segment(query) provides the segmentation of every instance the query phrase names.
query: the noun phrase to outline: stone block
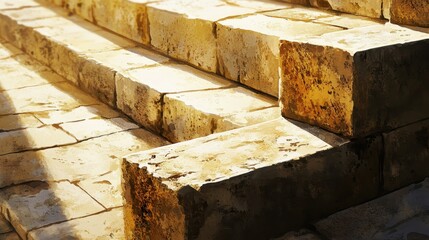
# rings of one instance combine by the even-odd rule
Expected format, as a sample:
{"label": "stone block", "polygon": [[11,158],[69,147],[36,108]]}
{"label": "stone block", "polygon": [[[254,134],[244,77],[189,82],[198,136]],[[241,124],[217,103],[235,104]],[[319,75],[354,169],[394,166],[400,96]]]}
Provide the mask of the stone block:
{"label": "stone block", "polygon": [[1,214],[0,216],[0,234],[8,233],[13,231],[14,230],[12,226],[10,225],[9,221],[5,219]]}
{"label": "stone block", "polygon": [[172,57],[180,59],[206,71],[213,72],[217,72],[216,45],[216,27],[215,22],[228,17],[237,16],[263,10],[271,10],[280,8],[275,4],[263,4],[255,9],[254,5],[246,6],[248,1],[235,1],[235,4],[228,4],[227,2],[219,0],[206,0],[200,1],[183,0],[179,1],[164,1],[153,3],[147,5],[150,28],[151,45],[155,48],[167,54]]}
{"label": "stone block", "polygon": [[110,211],[98,214],[61,223],[35,230],[31,231],[28,236],[28,240],[62,239],[95,239],[99,240],[118,239],[124,239],[123,226],[123,214],[122,209],[115,209]]}
{"label": "stone block", "polygon": [[[236,88],[222,89],[202,91],[189,92],[174,94],[167,94],[164,99],[163,112],[163,136],[173,142],[179,142],[209,135],[213,133],[219,132],[229,127],[223,126],[223,120],[228,117],[275,106],[278,102],[273,99],[263,95],[254,93],[241,87]],[[265,119],[261,116],[256,122],[261,122]]]}
{"label": "stone block", "polygon": [[12,9],[17,9],[25,7],[35,7],[40,5],[37,1],[31,0],[5,0],[0,2],[0,8],[1,10]]}
{"label": "stone block", "polygon": [[25,238],[28,232],[34,229],[76,218],[87,216],[104,210],[104,208],[95,201],[87,194],[82,190],[69,182],[51,183],[51,184],[40,182],[33,182],[4,189],[0,193],[0,202],[2,206],[2,213],[6,216],[20,236]]}
{"label": "stone block", "polygon": [[11,233],[0,234],[0,239],[3,240],[21,240],[21,239],[17,233],[15,232],[9,232]]}
{"label": "stone block", "polygon": [[424,81],[429,78],[429,60],[424,53],[429,47],[429,34],[394,25],[385,25],[377,25],[324,34],[318,37],[313,37],[300,41],[281,41],[280,53],[281,57],[281,80],[280,100],[283,116],[317,125],[337,133],[350,137],[365,136],[369,134],[399,127],[429,117],[429,102],[425,96],[429,95],[429,90]]}
{"label": "stone block", "polygon": [[362,1],[360,0],[348,0],[344,1],[340,0],[310,0],[310,4],[314,7],[322,8],[326,9],[330,9],[341,12],[350,13],[356,15],[366,16],[374,18],[380,18],[382,15],[382,4],[383,0]]}
{"label": "stone block", "polygon": [[379,185],[379,161],[382,144],[381,137],[367,139],[351,143],[332,134],[310,126],[281,119],[256,125],[143,152],[125,157],[122,165],[125,208],[126,236],[130,239],[264,239],[279,236],[288,230],[299,227],[303,224],[352,205],[366,201],[377,196]]}
{"label": "stone block", "polygon": [[[273,17],[262,15],[252,15],[242,18],[228,19],[217,23],[217,53],[219,64],[219,73],[229,79],[237,81],[243,84],[276,97],[279,95],[279,45],[280,39],[287,39],[291,41],[304,36],[316,36],[324,33],[341,30],[339,27],[327,26],[314,23],[299,21],[291,21],[277,16]],[[281,10],[286,13],[289,9]]]}
{"label": "stone block", "polygon": [[36,128],[40,127],[44,124],[33,115],[31,114],[18,114],[16,115],[10,115],[0,116],[0,132],[7,131],[22,129],[27,128]]}
{"label": "stone block", "polygon": [[147,128],[159,133],[161,132],[162,124],[162,114],[163,98],[166,93],[177,93],[191,91],[223,88],[233,85],[227,81],[214,75],[205,73],[188,66],[179,64],[166,65],[147,68],[135,69],[124,73],[116,75],[117,103],[118,108],[137,122]]}
{"label": "stone block", "polygon": [[425,0],[384,0],[384,8],[385,18],[390,19],[390,21],[394,23],[401,24],[416,26],[425,27],[429,27],[429,1]]}
{"label": "stone block", "polygon": [[385,146],[385,152],[384,167],[383,171],[384,175],[384,187],[387,192],[400,188],[415,182],[420,181],[429,176],[429,121],[426,120],[421,122],[412,124],[383,134]]}

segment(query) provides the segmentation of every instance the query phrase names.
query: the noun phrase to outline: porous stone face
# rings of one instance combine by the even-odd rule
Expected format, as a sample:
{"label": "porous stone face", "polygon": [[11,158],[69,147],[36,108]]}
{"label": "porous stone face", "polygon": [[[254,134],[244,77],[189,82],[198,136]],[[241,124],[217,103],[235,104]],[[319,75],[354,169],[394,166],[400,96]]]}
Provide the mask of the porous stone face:
{"label": "porous stone face", "polygon": [[385,12],[387,12],[386,16],[391,22],[399,24],[413,25],[414,26],[429,27],[429,1],[423,0],[384,0],[384,5],[387,6]]}
{"label": "porous stone face", "polygon": [[429,35],[424,33],[393,25],[387,24],[364,27],[325,34],[319,37],[307,38],[301,42],[281,41],[280,53],[281,57],[281,74],[282,78],[280,100],[283,116],[314,124],[349,137],[365,136],[372,133],[394,128],[429,117],[429,103],[425,98],[429,90],[424,84],[424,79],[429,78],[428,59],[423,53],[429,46]]}
{"label": "porous stone face", "polygon": [[[164,99],[163,118],[163,135],[172,142],[179,142],[205,136],[227,128],[223,126],[223,118],[245,113],[274,106],[278,103],[273,99],[263,95],[254,93],[241,87],[234,88],[173,94],[167,94]],[[262,116],[259,122],[262,122]]]}
{"label": "porous stone face", "polygon": [[429,121],[427,120],[421,122],[406,126],[402,128],[383,134],[385,145],[385,156],[383,173],[384,177],[384,187],[386,192],[392,191],[412,183],[423,180],[425,177],[429,176],[429,165],[428,161],[429,157]]}
{"label": "porous stone face", "polygon": [[145,127],[157,132],[161,132],[163,98],[166,93],[177,93],[191,91],[223,88],[234,85],[227,81],[216,76],[202,72],[185,65],[177,64],[171,64],[156,67],[144,68],[131,70],[123,74],[117,74],[116,78],[117,94],[117,106],[126,114]]}
{"label": "porous stone face", "polygon": [[[287,39],[291,41],[304,36],[316,36],[324,33],[341,30],[341,28],[300,21],[292,21],[279,17],[283,15],[294,15],[293,9],[287,9],[272,13],[273,17],[262,15],[253,15],[241,18],[224,20],[217,23],[217,52],[219,64],[219,73],[229,79],[234,80],[258,90],[276,97],[279,95],[279,39]],[[296,16],[308,21],[311,17]]]}
{"label": "porous stone face", "polygon": [[231,239],[259,239],[279,236],[286,231],[326,214],[374,197],[378,191],[379,158],[382,147],[381,137],[350,143],[336,136],[316,128],[282,119],[260,124],[152,150],[125,157],[122,166],[125,207],[126,234],[129,239]]}
{"label": "porous stone face", "polygon": [[360,1],[362,0],[348,0],[344,1],[340,0],[310,0],[310,4],[315,7],[330,9],[342,12],[365,16],[376,18],[380,18],[382,15],[382,0]]}
{"label": "porous stone face", "polygon": [[369,202],[342,211],[334,214],[320,221],[315,224],[316,230],[328,239],[352,239],[359,240],[372,239],[376,240],[395,239],[427,239],[429,236],[429,217],[427,213],[429,209],[429,181],[427,178],[425,181],[412,185]]}

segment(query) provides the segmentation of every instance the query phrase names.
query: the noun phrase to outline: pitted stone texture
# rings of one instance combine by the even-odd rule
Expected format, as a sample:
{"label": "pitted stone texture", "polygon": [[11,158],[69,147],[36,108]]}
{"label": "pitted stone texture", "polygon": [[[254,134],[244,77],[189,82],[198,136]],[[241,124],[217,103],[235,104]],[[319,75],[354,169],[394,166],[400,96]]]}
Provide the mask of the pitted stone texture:
{"label": "pitted stone texture", "polygon": [[132,68],[154,66],[167,61],[167,58],[146,50],[134,48],[120,50],[86,54],[91,58],[84,61],[81,72],[79,74],[79,86],[83,88],[86,91],[91,93],[104,102],[114,107],[116,103],[115,86],[115,78],[116,72],[120,72]]}
{"label": "pitted stone texture", "polygon": [[379,167],[378,157],[382,147],[381,138],[373,138],[352,143],[316,128],[282,119],[272,121],[189,141],[128,156],[123,163],[123,184],[125,199],[125,216],[127,237],[138,239],[167,239],[171,237],[209,239],[264,239],[279,236],[289,229],[295,228],[331,212],[368,200],[376,196],[378,191]]}
{"label": "pitted stone texture", "polygon": [[372,239],[376,240],[395,239],[405,239],[409,240],[416,239],[427,239],[429,236],[429,218],[428,214],[429,206],[429,179],[422,182],[412,185],[372,201],[345,210],[332,215],[316,223],[315,225],[318,231],[329,239],[346,239],[361,240]]}
{"label": "pitted stone texture", "polygon": [[80,90],[73,86],[67,83],[57,83],[50,85],[43,85],[0,92],[0,102],[5,103],[0,105],[0,115],[14,114],[18,113],[39,112],[43,111],[62,110],[72,109],[82,105],[91,105],[99,103],[97,100],[85,94]]}
{"label": "pitted stone texture", "polygon": [[123,239],[125,238],[123,231],[124,226],[122,209],[116,209],[91,216],[69,221],[63,223],[57,224],[32,231],[29,234],[29,240],[63,239],[95,239],[100,240]]}
{"label": "pitted stone texture", "polygon": [[[0,237],[1,235],[2,234],[12,232],[14,230],[12,226],[10,224],[8,220],[6,219],[0,214]],[[1,240],[1,236],[0,238]]]}
{"label": "pitted stone texture", "polygon": [[33,229],[68,220],[93,214],[104,210],[104,208],[95,201],[87,194],[79,188],[67,182],[53,183],[33,182],[8,188],[0,192],[0,202],[2,205],[2,211],[6,216],[20,236],[26,239],[26,234]]}
{"label": "pitted stone texture", "polygon": [[117,74],[116,78],[117,94],[117,107],[137,122],[147,128],[159,133],[161,131],[162,119],[162,112],[163,96],[168,93],[175,93],[200,90],[224,88],[233,85],[233,84],[219,77],[199,71],[189,66],[178,64],[170,64],[161,66],[131,70],[123,74]]}
{"label": "pitted stone texture", "polygon": [[291,21],[277,17],[271,17],[263,15],[252,15],[246,17],[221,21],[217,24],[217,45],[218,43],[217,53],[219,61],[219,70],[221,75],[263,92],[277,97],[279,94],[279,39],[286,39],[292,41],[295,39],[306,36],[315,36],[330,32],[341,30],[341,28],[305,22]]}
{"label": "pitted stone texture", "polygon": [[83,180],[76,184],[89,194],[107,209],[115,208],[116,207],[120,207],[123,205],[121,183],[121,173],[119,168],[115,170],[99,176]]}
{"label": "pitted stone texture", "polygon": [[422,180],[429,175],[429,165],[428,161],[429,157],[429,121],[427,120],[421,122],[406,126],[402,128],[383,134],[385,145],[385,158],[383,167],[384,185],[385,190],[388,192],[418,181]]}
{"label": "pitted stone texture", "polygon": [[157,49],[173,57],[187,62],[199,68],[212,72],[217,72],[215,22],[228,17],[237,16],[263,10],[271,10],[280,8],[277,4],[263,4],[256,9],[247,6],[246,1],[235,1],[235,4],[229,4],[225,1],[217,0],[204,0],[200,1],[186,0],[171,0],[148,4],[148,14],[150,29],[151,45]]}
{"label": "pitted stone texture", "polygon": [[385,15],[386,18],[390,19],[391,22],[399,24],[413,25],[414,26],[429,27],[429,1],[425,0],[384,0],[384,6],[386,6]]}
{"label": "pitted stone texture", "polygon": [[423,80],[429,78],[428,59],[423,53],[429,46],[429,34],[424,33],[393,25],[387,24],[359,28],[325,34],[319,37],[307,38],[299,42],[281,41],[280,53],[281,57],[281,75],[282,79],[280,99],[283,116],[314,124],[349,137],[365,136],[372,133],[394,128],[429,117],[429,102],[424,98],[429,92]]}
{"label": "pitted stone texture", "polygon": [[64,123],[96,118],[108,118],[106,119],[115,118],[121,116],[121,114],[110,108],[105,105],[99,104],[101,105],[81,106],[75,109],[41,112],[35,113],[35,116],[43,123],[48,125]]}
{"label": "pitted stone texture", "polygon": [[0,240],[21,240],[21,238],[19,236],[16,232],[9,232],[11,233],[0,234]]}
{"label": "pitted stone texture", "polygon": [[74,143],[77,141],[75,139],[63,131],[54,127],[46,126],[47,127],[35,128],[28,128],[23,130],[19,130],[8,132],[0,132],[0,142],[2,143],[0,146],[0,155],[11,153],[19,152],[27,150],[45,148]]}
{"label": "pitted stone texture", "polygon": [[19,114],[15,115],[12,115],[0,116],[0,132],[4,131],[8,131],[21,129],[28,128],[36,128],[40,127],[44,124],[43,123],[39,121],[36,117],[31,114]]}
{"label": "pitted stone texture", "polygon": [[68,180],[73,182],[95,177],[118,169],[120,160],[122,156],[136,152],[167,145],[167,141],[143,129],[139,129],[117,133],[93,139],[72,145],[37,151],[30,151],[21,153],[5,155],[0,157],[0,188],[29,181],[53,181]]}
{"label": "pitted stone texture", "polygon": [[[228,128],[222,125],[224,118],[261,109],[275,106],[278,102],[273,99],[263,95],[254,93],[241,87],[234,88],[173,94],[165,95],[163,113],[163,135],[172,142],[179,142],[209,135]],[[257,123],[264,121],[262,117]]]}
{"label": "pitted stone texture", "polygon": [[382,4],[383,0],[373,0],[369,1],[353,0],[348,0],[344,1],[340,0],[310,0],[310,4],[315,7],[330,9],[338,11],[343,12],[349,13],[357,15],[366,16],[374,18],[380,18],[382,15]]}
{"label": "pitted stone texture", "polygon": [[90,138],[96,137],[113,133],[134,129],[139,128],[137,125],[131,122],[124,118],[114,118],[112,119],[91,119],[77,122],[60,124],[60,127],[72,135],[80,141]]}

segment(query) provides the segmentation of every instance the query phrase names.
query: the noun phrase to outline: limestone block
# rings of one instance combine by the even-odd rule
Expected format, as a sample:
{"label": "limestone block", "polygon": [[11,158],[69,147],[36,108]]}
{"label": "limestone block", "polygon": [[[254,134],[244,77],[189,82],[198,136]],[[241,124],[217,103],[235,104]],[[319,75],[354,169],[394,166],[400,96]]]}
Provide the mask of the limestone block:
{"label": "limestone block", "polygon": [[123,74],[116,74],[117,102],[117,107],[137,122],[147,128],[159,133],[161,131],[162,119],[162,114],[163,96],[168,93],[178,93],[187,91],[191,91],[213,89],[223,88],[233,85],[225,80],[216,76],[199,71],[189,66],[178,64],[167,65],[131,70]]}
{"label": "limestone block", "polygon": [[40,112],[34,114],[39,120],[45,124],[50,125],[78,121],[95,118],[115,118],[121,116],[121,114],[110,108],[105,105],[93,105],[89,106],[81,106],[74,109],[67,110],[63,111],[62,110],[54,111]]}
{"label": "limestone block", "polygon": [[126,236],[131,239],[267,239],[279,236],[289,229],[298,227],[321,216],[375,197],[378,191],[379,167],[378,158],[382,149],[381,137],[350,143],[332,134],[313,127],[279,118],[273,121],[151,150],[127,156],[122,164],[125,207]]}
{"label": "limestone block", "polygon": [[217,128],[216,132],[222,132],[235,129],[260,123],[276,119],[281,116],[281,109],[278,106],[247,112],[238,113],[233,115],[223,117],[217,124]]}
{"label": "limestone block", "polygon": [[406,126],[388,133],[383,134],[385,145],[385,156],[383,173],[384,177],[384,187],[386,191],[391,191],[415,182],[423,180],[425,177],[429,176],[429,165],[428,161],[429,157],[429,122],[428,120]]}
{"label": "limestone block", "polygon": [[[258,10],[235,4],[228,4],[227,2],[219,0],[206,0],[200,1],[184,0],[178,1],[164,1],[147,5],[150,28],[151,45],[157,49],[173,57],[187,62],[199,68],[212,72],[217,72],[216,47],[216,30],[215,22],[228,17],[237,16],[254,12]],[[268,10],[277,9],[278,5],[269,5],[266,7],[260,7],[259,10],[263,9]]]}
{"label": "limestone block", "polygon": [[43,240],[52,238],[59,239],[95,239],[99,240],[120,239],[124,239],[123,226],[124,226],[122,209],[116,209],[87,217],[77,219],[31,231],[28,237],[29,240]]}
{"label": "limestone block", "polygon": [[[47,85],[43,85],[0,92],[0,102],[5,103],[0,105],[0,114],[4,115],[20,113],[49,111],[56,110],[63,110],[72,109],[84,105],[90,105],[99,104],[100,102],[90,97],[75,87],[67,83],[64,82]],[[13,99],[13,104],[11,100],[11,99]]]}
{"label": "limestone block", "polygon": [[65,79],[51,71],[35,72],[18,65],[16,68],[12,67],[7,67],[4,69],[0,69],[0,74],[3,76],[0,80],[0,91],[10,90],[42,85],[52,83],[57,83],[65,81]]}
{"label": "limestone block", "polygon": [[67,1],[61,0],[49,0],[49,1],[53,2],[57,5],[67,9],[67,10],[73,14],[75,14],[89,21],[93,21],[94,19],[94,4],[95,0],[65,0]]}
{"label": "limestone block", "polygon": [[137,125],[131,122],[124,118],[115,118],[111,119],[92,119],[76,122],[64,123],[59,126],[80,141],[91,138],[118,132],[139,128]]}
{"label": "limestone block", "polygon": [[385,25],[376,25],[331,33],[294,42],[288,41],[281,41],[280,53],[281,57],[281,75],[282,79],[280,99],[283,116],[314,124],[349,137],[365,136],[372,133],[394,128],[429,117],[429,102],[426,97],[429,91],[425,84],[425,80],[429,78],[429,60],[424,53],[429,46],[429,35],[424,33],[393,25]]}
{"label": "limestone block", "polygon": [[219,71],[221,75],[268,94],[277,97],[279,93],[279,39],[286,39],[291,40],[301,37],[318,35],[329,32],[341,30],[340,28],[305,22],[291,21],[277,17],[271,17],[263,15],[252,15],[247,17],[225,20],[217,23],[217,42],[218,46],[217,53],[219,61]]}
{"label": "limestone block", "polygon": [[[167,94],[164,99],[163,116],[163,136],[173,142],[179,142],[209,135],[227,128],[223,126],[223,122],[224,118],[261,109],[275,106],[278,102],[273,99],[260,94],[257,94],[241,87],[234,88],[171,94]],[[263,122],[263,117],[261,117],[259,122]]]}
{"label": "limestone block", "polygon": [[101,206],[82,190],[74,185],[68,182],[52,183],[50,184],[42,182],[34,182],[32,183],[24,184],[5,189],[0,192],[0,199],[2,206],[3,214],[7,213],[8,219],[20,236],[24,237],[27,233],[33,229],[75,218],[87,216],[104,210]]}
{"label": "limestone block", "polygon": [[393,23],[410,25],[424,27],[429,27],[429,1],[425,0],[384,0],[384,7],[385,17],[389,19]]}
{"label": "limestone block", "polygon": [[18,114],[16,115],[12,115],[0,116],[0,132],[4,131],[8,131],[26,128],[36,128],[40,127],[44,124],[31,114]]}
{"label": "limestone block", "polygon": [[0,2],[0,8],[1,10],[12,9],[16,9],[26,7],[35,7],[40,5],[37,1],[31,0],[4,0]]}
{"label": "limestone block", "polygon": [[310,0],[310,4],[315,7],[330,9],[342,12],[350,13],[352,14],[371,17],[374,18],[380,18],[382,15],[382,0],[360,1],[362,0],[349,0],[345,1],[339,0]]}
{"label": "limestone block", "polygon": [[314,22],[319,23],[328,24],[334,26],[336,26],[348,29],[355,28],[364,27],[374,25],[378,25],[385,24],[384,20],[375,19],[359,16],[357,16],[349,14],[338,14],[335,16],[315,19]]}
{"label": "limestone block", "polygon": [[376,240],[393,239],[424,239],[429,237],[429,219],[427,212],[429,209],[429,179],[412,185],[366,203],[345,210],[332,215],[320,221],[315,224],[317,231],[322,234],[328,239],[350,239],[361,240],[372,239]]}
{"label": "limestone block", "polygon": [[19,130],[8,132],[0,132],[0,142],[2,143],[0,146],[0,155],[17,152],[20,152],[26,150],[45,148],[74,143],[77,141],[65,132],[58,129],[50,126],[39,128],[28,128],[23,130]]}
{"label": "limestone block", "polygon": [[125,155],[169,144],[166,140],[143,129],[130,130],[132,131],[121,132],[97,138],[90,139],[76,144],[36,151],[29,151],[21,153],[0,156],[0,188],[12,185],[33,181],[55,181],[68,180],[72,182],[77,182],[82,180],[96,177],[113,171],[118,170],[121,157]]}

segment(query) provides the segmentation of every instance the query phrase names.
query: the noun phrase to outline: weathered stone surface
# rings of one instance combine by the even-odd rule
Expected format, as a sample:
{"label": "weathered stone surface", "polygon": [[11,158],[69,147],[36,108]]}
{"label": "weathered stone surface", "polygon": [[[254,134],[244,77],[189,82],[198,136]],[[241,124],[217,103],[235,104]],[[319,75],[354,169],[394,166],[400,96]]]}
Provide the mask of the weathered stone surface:
{"label": "weathered stone surface", "polygon": [[327,237],[327,239],[346,239],[361,240],[372,239],[376,240],[395,239],[405,239],[409,240],[416,239],[427,239],[429,236],[429,217],[427,213],[429,209],[429,179],[425,181],[405,188],[372,201],[345,210],[332,215],[325,219],[320,221],[315,224],[318,231]]}
{"label": "weathered stone surface", "polygon": [[16,232],[9,232],[11,233],[0,234],[0,240],[21,240],[21,238],[19,236]]}
{"label": "weathered stone surface", "polygon": [[115,208],[116,207],[120,207],[123,205],[121,183],[121,173],[119,168],[115,170],[99,176],[83,180],[76,184],[89,194],[107,209]]}
{"label": "weathered stone surface", "polygon": [[124,118],[115,118],[111,119],[91,119],[77,122],[67,123],[61,124],[60,127],[72,135],[80,141],[90,138],[96,137],[113,133],[118,132],[139,128],[140,127]]}
{"label": "weathered stone surface", "polygon": [[28,87],[35,86],[52,83],[56,83],[65,81],[65,79],[51,71],[36,72],[28,70],[23,67],[19,68],[18,66],[13,72],[9,72],[10,69],[7,67],[4,71],[0,70],[0,74],[3,76],[0,79],[0,91],[9,90]]}
{"label": "weathered stone surface", "polygon": [[34,149],[37,149],[51,147],[68,144],[75,143],[77,139],[75,139],[63,131],[56,128],[49,126],[39,128],[28,128],[23,130],[19,130],[8,132],[0,132],[0,142],[2,143],[0,146],[0,155]]}
{"label": "weathered stone surface", "polygon": [[94,239],[101,240],[120,239],[124,239],[123,226],[123,213],[122,209],[116,209],[91,216],[69,221],[63,223],[57,224],[32,231],[29,234],[29,240],[63,239]]}
{"label": "weathered stone surface", "polygon": [[429,102],[425,97],[429,92],[424,82],[429,76],[429,60],[424,53],[429,46],[429,34],[424,33],[397,26],[387,24],[359,28],[325,34],[319,37],[308,38],[301,42],[281,41],[280,53],[281,57],[281,75],[282,79],[280,99],[283,116],[318,125],[334,132],[353,137],[364,136],[368,134],[394,128],[429,117]]}
{"label": "weathered stone surface", "polygon": [[298,231],[293,231],[289,232],[281,237],[273,239],[274,240],[322,240],[322,238],[321,238],[316,234],[314,232],[307,229],[302,229]]}
{"label": "weathered stone surface", "polygon": [[[58,16],[59,12],[58,9],[53,9],[41,6],[35,6],[33,7],[24,7],[15,9],[7,10],[0,10],[2,15],[3,14],[12,17],[14,20],[19,21],[24,21],[40,19],[44,19]],[[26,2],[31,3],[31,0]]]}
{"label": "weathered stone surface", "polygon": [[22,51],[14,46],[8,43],[5,43],[0,45],[0,60],[14,56],[20,54],[22,54]]}
{"label": "weathered stone surface", "polygon": [[48,125],[64,123],[78,121],[95,118],[108,118],[106,119],[115,118],[121,116],[121,114],[112,109],[105,105],[101,104],[100,105],[82,106],[78,107],[74,109],[42,112],[35,113],[35,116],[43,123]]}
{"label": "weathered stone surface", "polygon": [[429,27],[429,1],[425,0],[384,0],[384,9],[385,16],[383,17],[389,18],[391,22],[401,24],[425,27]]}
{"label": "weathered stone surface", "polygon": [[9,221],[5,219],[1,214],[0,217],[0,234],[8,233],[13,231],[13,227],[10,225]]}
{"label": "weathered stone surface", "polygon": [[342,12],[365,16],[376,18],[380,18],[382,15],[382,4],[383,0],[373,0],[369,1],[353,0],[348,0],[344,1],[340,0],[310,0],[310,4],[315,7],[331,9]]}
{"label": "weathered stone surface", "polygon": [[[163,116],[163,135],[172,142],[179,142],[209,135],[227,128],[222,125],[224,118],[238,114],[242,114],[260,109],[276,106],[277,102],[273,99],[263,95],[254,93],[241,87],[234,88],[191,92],[172,94],[167,94],[164,99]],[[265,119],[261,118],[260,123]]]}
{"label": "weathered stone surface", "polygon": [[60,147],[37,151],[30,151],[21,153],[5,155],[0,157],[0,188],[29,181],[53,181],[68,180],[72,182],[99,176],[118,169],[120,158],[125,155],[169,144],[167,141],[143,129],[138,129],[129,131],[117,133],[93,139],[72,145]]}
{"label": "weathered stone surface", "polygon": [[233,86],[233,84],[223,79],[216,76],[199,71],[189,66],[178,64],[173,64],[161,66],[131,70],[123,74],[117,74],[116,78],[117,94],[117,106],[126,114],[145,127],[160,133],[162,122],[162,107],[164,94],[200,90],[224,88],[229,86]]}
{"label": "weathered stone surface", "polygon": [[26,128],[36,128],[40,127],[44,124],[37,119],[37,118],[30,114],[19,114],[17,115],[12,115],[0,116],[0,132],[4,131],[8,131]]}
{"label": "weathered stone surface", "polygon": [[68,182],[53,183],[33,182],[8,188],[0,192],[0,203],[2,206],[2,211],[6,216],[20,236],[26,239],[26,235],[30,230],[71,219],[90,215],[104,210],[104,208],[95,201],[87,194],[79,188]]}
{"label": "weathered stone surface", "polygon": [[[220,74],[226,77],[276,97],[279,95],[279,39],[287,39],[291,41],[304,36],[316,36],[324,33],[341,30],[340,28],[312,23],[295,21],[290,21],[283,18],[260,15],[252,15],[243,18],[229,19],[217,23],[217,53],[219,61],[219,68]],[[281,10],[286,12],[291,9]]]}
{"label": "weathered stone surface", "polygon": [[386,191],[391,191],[423,179],[429,175],[429,121],[428,120],[406,126],[388,133],[383,134],[385,145],[385,158],[383,167],[384,183],[384,187]]}
{"label": "weathered stone surface", "polygon": [[81,72],[79,74],[79,85],[86,91],[91,93],[104,102],[112,106],[115,106],[116,100],[115,76],[117,71],[123,71],[131,68],[153,66],[157,65],[162,62],[166,62],[168,59],[160,55],[142,49],[130,48],[129,50],[125,49],[120,50],[89,54],[90,59],[84,61]]}
{"label": "weathered stone surface", "polygon": [[43,85],[0,92],[0,102],[5,103],[0,105],[0,114],[3,115],[19,113],[37,112],[46,111],[72,109],[82,105],[89,105],[98,104],[99,102],[93,98],[85,94],[80,90],[73,86],[67,83],[57,83],[50,85]]}
{"label": "weathered stone surface", "polygon": [[328,24],[334,26],[336,26],[349,29],[354,28],[364,27],[368,26],[385,24],[384,20],[375,19],[347,14],[336,14],[335,16],[320,18],[313,20],[314,22],[319,23]]}
{"label": "weathered stone surface", "polygon": [[251,13],[262,10],[269,10],[278,9],[279,5],[269,4],[259,7],[258,10],[246,7],[246,1],[238,1],[234,4],[229,4],[225,1],[217,0],[205,0],[201,1],[183,0],[178,1],[164,1],[153,3],[147,5],[150,28],[151,45],[157,49],[173,57],[187,62],[199,68],[212,72],[216,72],[217,68],[215,22],[228,17]]}
{"label": "weathered stone surface", "polygon": [[39,6],[40,4],[33,0],[4,0],[0,2],[0,8],[1,10],[12,9],[16,9],[26,7],[30,7]]}
{"label": "weathered stone surface", "polygon": [[171,238],[178,239],[264,239],[278,236],[290,229],[348,206],[362,202],[375,197],[378,191],[379,157],[382,146],[381,138],[372,138],[352,143],[316,128],[282,119],[272,121],[189,141],[128,156],[123,163],[123,186],[125,198],[125,211],[126,235],[131,239],[167,239]]}

